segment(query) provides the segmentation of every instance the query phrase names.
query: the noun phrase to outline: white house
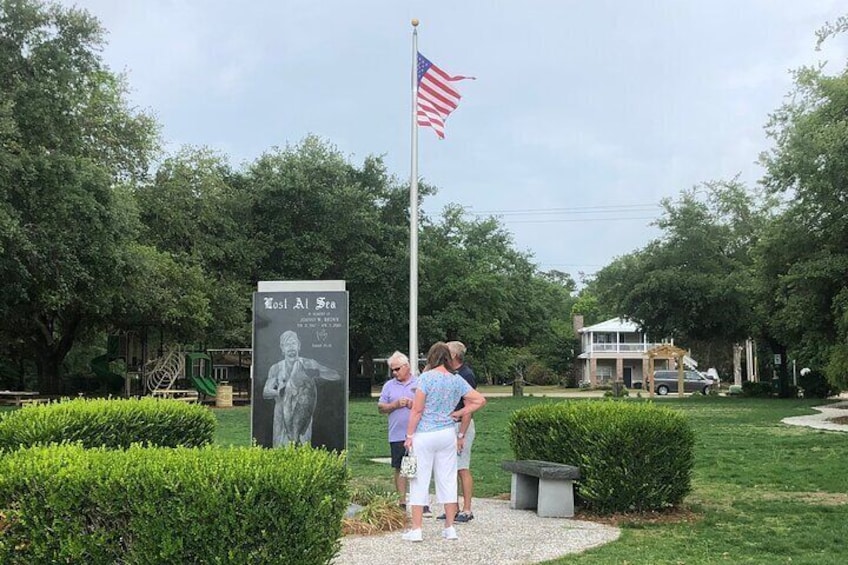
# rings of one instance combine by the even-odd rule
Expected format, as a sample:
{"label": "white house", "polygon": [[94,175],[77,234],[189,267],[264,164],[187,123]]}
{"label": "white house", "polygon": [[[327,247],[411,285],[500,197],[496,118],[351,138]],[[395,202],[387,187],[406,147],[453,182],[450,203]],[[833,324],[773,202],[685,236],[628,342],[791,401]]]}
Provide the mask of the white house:
{"label": "white house", "polygon": [[[649,338],[634,322],[620,318],[615,318],[587,327],[582,327],[582,316],[574,316],[574,326],[581,342],[581,352],[578,358],[581,364],[581,383],[596,386],[621,381],[628,388],[640,388],[644,380],[644,376],[648,371],[648,351],[664,343],[673,344],[673,340],[665,340],[661,342],[652,342]],[[684,365],[693,368],[697,368],[697,363],[687,355],[684,359]]]}

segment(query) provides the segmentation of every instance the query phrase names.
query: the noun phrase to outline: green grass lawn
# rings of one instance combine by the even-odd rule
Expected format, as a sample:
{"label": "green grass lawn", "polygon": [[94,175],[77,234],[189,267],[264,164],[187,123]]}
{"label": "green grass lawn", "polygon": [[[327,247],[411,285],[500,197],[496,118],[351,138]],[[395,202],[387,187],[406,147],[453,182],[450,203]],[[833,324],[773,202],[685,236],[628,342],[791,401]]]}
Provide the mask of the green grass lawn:
{"label": "green grass lawn", "polygon": [[[641,563],[662,564],[723,563],[775,563],[848,564],[848,435],[780,424],[783,417],[815,413],[809,408],[823,401],[712,397],[708,398],[666,399],[657,402],[686,412],[696,432],[696,463],[693,475],[693,491],[684,504],[691,511],[678,521],[657,523],[636,519],[622,521],[623,536],[616,542],[578,555],[549,562],[558,564],[585,563]],[[509,475],[499,469],[501,460],[511,458],[505,426],[512,411],[532,403],[564,401],[562,399],[524,398],[494,398],[476,415],[477,427],[473,463],[476,496],[491,497],[509,492]],[[378,414],[374,398],[351,401],[349,419],[349,459],[355,486],[391,490],[391,470],[388,465],[371,462],[371,458],[388,456],[385,416]],[[250,444],[249,408],[215,410],[221,424],[217,438],[220,444]]]}

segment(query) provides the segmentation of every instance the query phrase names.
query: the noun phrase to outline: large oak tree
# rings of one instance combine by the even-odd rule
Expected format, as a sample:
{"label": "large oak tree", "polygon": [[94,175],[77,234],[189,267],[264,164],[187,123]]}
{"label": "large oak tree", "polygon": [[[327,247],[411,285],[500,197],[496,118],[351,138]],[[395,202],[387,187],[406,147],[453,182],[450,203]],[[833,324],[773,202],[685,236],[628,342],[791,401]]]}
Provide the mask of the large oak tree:
{"label": "large oak tree", "polygon": [[36,361],[42,393],[60,392],[60,365],[80,332],[107,320],[125,279],[127,245],[135,238],[132,206],[115,187],[143,174],[156,144],[156,126],[149,116],[133,110],[126,101],[124,81],[105,67],[99,53],[103,43],[103,31],[96,19],[79,10],[33,0],[1,0],[0,5],[0,229],[0,279],[5,287],[0,295],[0,331],[9,342],[15,342]]}

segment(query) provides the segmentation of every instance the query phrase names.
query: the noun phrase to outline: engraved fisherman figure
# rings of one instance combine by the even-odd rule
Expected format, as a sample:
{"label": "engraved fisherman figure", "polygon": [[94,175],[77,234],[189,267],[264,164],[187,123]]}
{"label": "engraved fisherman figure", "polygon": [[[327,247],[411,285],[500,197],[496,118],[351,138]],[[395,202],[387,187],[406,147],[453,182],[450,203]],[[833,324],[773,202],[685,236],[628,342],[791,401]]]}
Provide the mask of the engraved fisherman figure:
{"label": "engraved fisherman figure", "polygon": [[311,444],[313,414],[317,403],[317,385],[315,379],[320,378],[330,381],[335,381],[341,378],[339,373],[322,365],[313,359],[299,357],[300,341],[296,332],[289,330],[282,333],[280,337],[280,347],[284,358],[271,367],[263,391],[263,398],[275,401],[273,424],[273,447],[279,447],[290,443],[301,444]]}

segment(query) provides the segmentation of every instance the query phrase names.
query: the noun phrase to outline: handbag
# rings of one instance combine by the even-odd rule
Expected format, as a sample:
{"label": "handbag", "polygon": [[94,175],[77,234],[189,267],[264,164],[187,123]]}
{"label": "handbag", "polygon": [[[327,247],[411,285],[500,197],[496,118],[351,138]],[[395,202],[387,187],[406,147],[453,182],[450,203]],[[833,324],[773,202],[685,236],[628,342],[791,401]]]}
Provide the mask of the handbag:
{"label": "handbag", "polygon": [[402,456],[400,470],[399,474],[403,477],[408,478],[414,478],[417,473],[417,457],[408,449],[403,457]]}

